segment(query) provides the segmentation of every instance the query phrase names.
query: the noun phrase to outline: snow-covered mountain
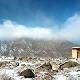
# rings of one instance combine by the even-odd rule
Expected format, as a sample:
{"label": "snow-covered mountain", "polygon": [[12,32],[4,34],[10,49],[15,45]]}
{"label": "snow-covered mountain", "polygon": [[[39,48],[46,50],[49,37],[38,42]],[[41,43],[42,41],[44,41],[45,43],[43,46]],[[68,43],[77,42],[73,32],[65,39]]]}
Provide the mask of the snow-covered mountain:
{"label": "snow-covered mountain", "polygon": [[68,41],[65,41],[61,40],[63,41],[55,40],[39,40],[25,39],[17,39],[15,40],[8,40],[0,41],[0,55],[4,55],[8,56],[11,55],[15,56],[24,55],[22,56],[29,55],[34,56],[49,57],[70,57],[71,55],[71,48],[74,46],[78,46]]}

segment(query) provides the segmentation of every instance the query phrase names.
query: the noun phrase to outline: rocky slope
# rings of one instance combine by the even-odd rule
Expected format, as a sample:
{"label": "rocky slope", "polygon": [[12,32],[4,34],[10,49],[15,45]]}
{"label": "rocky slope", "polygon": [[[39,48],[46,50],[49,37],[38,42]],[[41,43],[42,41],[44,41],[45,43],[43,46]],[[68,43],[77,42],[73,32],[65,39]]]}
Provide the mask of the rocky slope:
{"label": "rocky slope", "polygon": [[59,57],[70,57],[71,55],[71,49],[73,46],[77,46],[76,45],[68,41],[64,41],[54,40],[47,40],[49,41],[45,40],[39,40],[25,39],[19,39],[10,41],[9,40],[7,41],[0,41],[0,55],[7,55],[5,56],[11,55],[16,56],[23,55],[21,56],[25,55],[23,56],[28,55],[34,56],[45,57],[56,57],[54,58]]}

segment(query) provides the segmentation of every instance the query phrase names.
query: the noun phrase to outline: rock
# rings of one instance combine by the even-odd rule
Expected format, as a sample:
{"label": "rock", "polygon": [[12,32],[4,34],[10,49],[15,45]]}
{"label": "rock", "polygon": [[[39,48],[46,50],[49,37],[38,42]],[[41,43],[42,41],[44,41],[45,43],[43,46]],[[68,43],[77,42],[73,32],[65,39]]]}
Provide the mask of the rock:
{"label": "rock", "polygon": [[46,63],[45,63],[34,70],[37,72],[42,71],[51,71],[52,67],[52,64],[51,66],[50,62]]}
{"label": "rock", "polygon": [[20,63],[16,62],[16,66],[19,66],[19,64]]}
{"label": "rock", "polygon": [[21,64],[21,66],[25,67],[27,65],[25,64]]}
{"label": "rock", "polygon": [[0,62],[0,67],[5,67],[6,66],[6,62]]}
{"label": "rock", "polygon": [[40,67],[42,67],[48,70],[51,69],[52,69],[52,64],[51,66],[50,62],[44,64]]}
{"label": "rock", "polygon": [[37,77],[36,75],[35,80],[52,80],[53,79],[52,75],[49,75],[51,74],[46,72],[40,73],[41,72],[37,73]]}
{"label": "rock", "polygon": [[70,61],[67,62],[63,63],[65,64],[60,65],[59,69],[68,68],[78,66],[80,65],[76,62]]}
{"label": "rock", "polygon": [[52,70],[58,70],[60,66],[61,65],[59,65],[55,63],[53,64],[52,65]]}
{"label": "rock", "polygon": [[27,69],[25,70],[20,73],[20,76],[24,76],[26,78],[34,78],[35,76],[35,75],[32,71],[31,69]]}

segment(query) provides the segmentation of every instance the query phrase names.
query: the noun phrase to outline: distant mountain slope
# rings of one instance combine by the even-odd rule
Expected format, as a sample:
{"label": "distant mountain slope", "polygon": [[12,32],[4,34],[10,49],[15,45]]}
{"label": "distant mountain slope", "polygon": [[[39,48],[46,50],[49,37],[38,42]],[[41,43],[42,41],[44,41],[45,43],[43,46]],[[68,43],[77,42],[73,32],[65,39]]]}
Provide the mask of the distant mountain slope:
{"label": "distant mountain slope", "polygon": [[54,40],[55,41],[51,40],[46,41],[48,40],[39,40],[25,39],[16,39],[18,40],[8,41],[0,41],[0,54],[3,55],[7,55],[5,56],[12,55],[17,56],[22,55],[22,56],[26,55],[30,55],[33,56],[34,54],[34,56],[49,57],[55,57],[53,58],[60,57],[68,57],[66,58],[71,57],[71,48],[74,46],[78,46],[80,45],[76,45],[68,41],[64,41]]}

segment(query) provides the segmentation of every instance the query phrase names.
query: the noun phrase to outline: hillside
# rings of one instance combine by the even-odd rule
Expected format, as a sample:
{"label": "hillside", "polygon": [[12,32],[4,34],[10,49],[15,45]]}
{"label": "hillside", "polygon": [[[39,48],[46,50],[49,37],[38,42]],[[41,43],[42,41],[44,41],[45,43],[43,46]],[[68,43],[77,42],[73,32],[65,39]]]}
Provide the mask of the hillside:
{"label": "hillside", "polygon": [[4,55],[7,56],[11,55],[16,56],[20,56],[29,55],[33,56],[48,57],[55,57],[53,58],[62,57],[68,57],[66,58],[71,57],[71,48],[74,46],[78,46],[68,41],[64,41],[54,40],[55,41],[51,40],[39,40],[25,39],[16,39],[18,40],[6,41],[0,41],[0,55]]}

